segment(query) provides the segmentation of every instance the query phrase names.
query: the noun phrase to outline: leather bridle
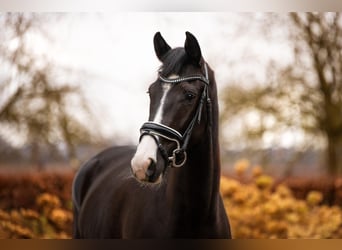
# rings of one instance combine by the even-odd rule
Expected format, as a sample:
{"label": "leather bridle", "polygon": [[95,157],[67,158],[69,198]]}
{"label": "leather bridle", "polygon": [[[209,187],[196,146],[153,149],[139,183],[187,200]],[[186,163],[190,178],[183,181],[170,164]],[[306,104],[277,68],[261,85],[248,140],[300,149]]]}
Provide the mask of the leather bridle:
{"label": "leather bridle", "polygon": [[[151,121],[145,122],[142,126],[140,130],[140,141],[144,135],[149,135],[153,137],[158,147],[158,149],[165,161],[168,166],[175,167],[180,167],[184,165],[187,159],[187,155],[186,151],[194,126],[197,120],[198,125],[201,120],[203,104],[206,100],[207,105],[208,115],[208,119],[211,120],[211,102],[208,91],[209,83],[208,70],[207,65],[208,64],[204,63],[204,68],[205,74],[204,76],[200,74],[185,76],[174,79],[169,79],[162,76],[159,71],[159,78],[161,82],[175,84],[186,81],[190,81],[199,80],[204,83],[204,88],[202,92],[201,97],[194,116],[190,122],[187,128],[183,134],[172,128],[168,126],[155,122]],[[176,149],[174,149],[171,156],[168,155],[164,147],[160,142],[159,137],[163,138],[176,143]]]}

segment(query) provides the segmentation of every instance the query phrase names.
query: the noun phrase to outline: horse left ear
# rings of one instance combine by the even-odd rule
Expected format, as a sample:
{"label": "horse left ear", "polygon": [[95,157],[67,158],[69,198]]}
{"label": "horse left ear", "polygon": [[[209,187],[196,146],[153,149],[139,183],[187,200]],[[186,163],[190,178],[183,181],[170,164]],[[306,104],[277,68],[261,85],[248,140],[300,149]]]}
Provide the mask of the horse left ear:
{"label": "horse left ear", "polygon": [[154,47],[156,55],[161,62],[163,62],[164,57],[166,53],[170,50],[171,50],[171,48],[167,43],[162,36],[160,32],[157,32],[154,36],[154,40],[153,38],[154,43]]}
{"label": "horse left ear", "polygon": [[184,47],[187,54],[196,65],[199,65],[202,57],[201,50],[198,42],[194,35],[187,31],[186,34],[186,38]]}

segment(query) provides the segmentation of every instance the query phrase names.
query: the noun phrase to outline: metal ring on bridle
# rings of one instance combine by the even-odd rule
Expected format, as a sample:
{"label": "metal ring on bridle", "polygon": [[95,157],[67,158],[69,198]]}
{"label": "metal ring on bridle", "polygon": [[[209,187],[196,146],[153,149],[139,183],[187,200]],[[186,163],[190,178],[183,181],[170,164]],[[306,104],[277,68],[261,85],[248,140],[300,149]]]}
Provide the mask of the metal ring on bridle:
{"label": "metal ring on bridle", "polygon": [[[178,149],[173,150],[172,155],[172,157],[168,157],[170,158],[168,159],[172,161],[172,166],[175,167],[180,167],[184,165],[187,159],[187,155],[186,151],[179,148],[180,149],[176,148]],[[183,161],[182,159],[181,163],[177,164],[177,154],[181,152],[182,154],[183,152]]]}

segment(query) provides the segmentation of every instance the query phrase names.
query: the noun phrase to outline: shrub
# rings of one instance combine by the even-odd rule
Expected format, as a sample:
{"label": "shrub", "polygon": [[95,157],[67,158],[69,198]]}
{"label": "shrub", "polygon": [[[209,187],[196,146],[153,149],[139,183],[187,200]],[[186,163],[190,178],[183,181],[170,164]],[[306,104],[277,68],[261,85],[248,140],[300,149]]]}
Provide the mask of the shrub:
{"label": "shrub", "polygon": [[[342,211],[340,207],[336,206],[319,205],[323,199],[322,193],[314,190],[310,191],[305,200],[296,199],[291,191],[287,186],[280,184],[274,187],[274,181],[272,177],[260,173],[260,168],[257,175],[253,174],[253,178],[251,182],[247,184],[243,184],[233,178],[221,177],[221,193],[224,199],[224,204],[229,217],[232,229],[233,238],[342,238]],[[240,171],[236,175],[241,176]]]}

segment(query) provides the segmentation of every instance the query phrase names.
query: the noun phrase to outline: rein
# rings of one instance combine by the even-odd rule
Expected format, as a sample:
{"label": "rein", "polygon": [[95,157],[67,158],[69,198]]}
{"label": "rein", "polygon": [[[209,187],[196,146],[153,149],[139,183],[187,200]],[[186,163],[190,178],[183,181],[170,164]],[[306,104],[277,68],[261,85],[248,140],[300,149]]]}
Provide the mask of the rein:
{"label": "rein", "polygon": [[[194,117],[193,117],[183,135],[176,130],[168,126],[155,122],[150,121],[143,124],[140,130],[140,141],[144,135],[149,135],[153,137],[162,156],[169,166],[174,167],[180,167],[185,164],[187,159],[187,155],[186,151],[194,127],[196,123],[200,124],[202,113],[203,105],[206,100],[207,108],[209,125],[211,125],[211,102],[208,91],[209,83],[207,64],[204,64],[205,75],[192,75],[181,77],[174,79],[169,79],[165,78],[159,74],[159,78],[162,82],[175,84],[186,81],[191,81],[198,80],[202,81],[205,85],[198,105]],[[176,149],[174,149],[171,156],[168,155],[164,147],[160,142],[159,137],[161,137],[165,139],[176,143]]]}

